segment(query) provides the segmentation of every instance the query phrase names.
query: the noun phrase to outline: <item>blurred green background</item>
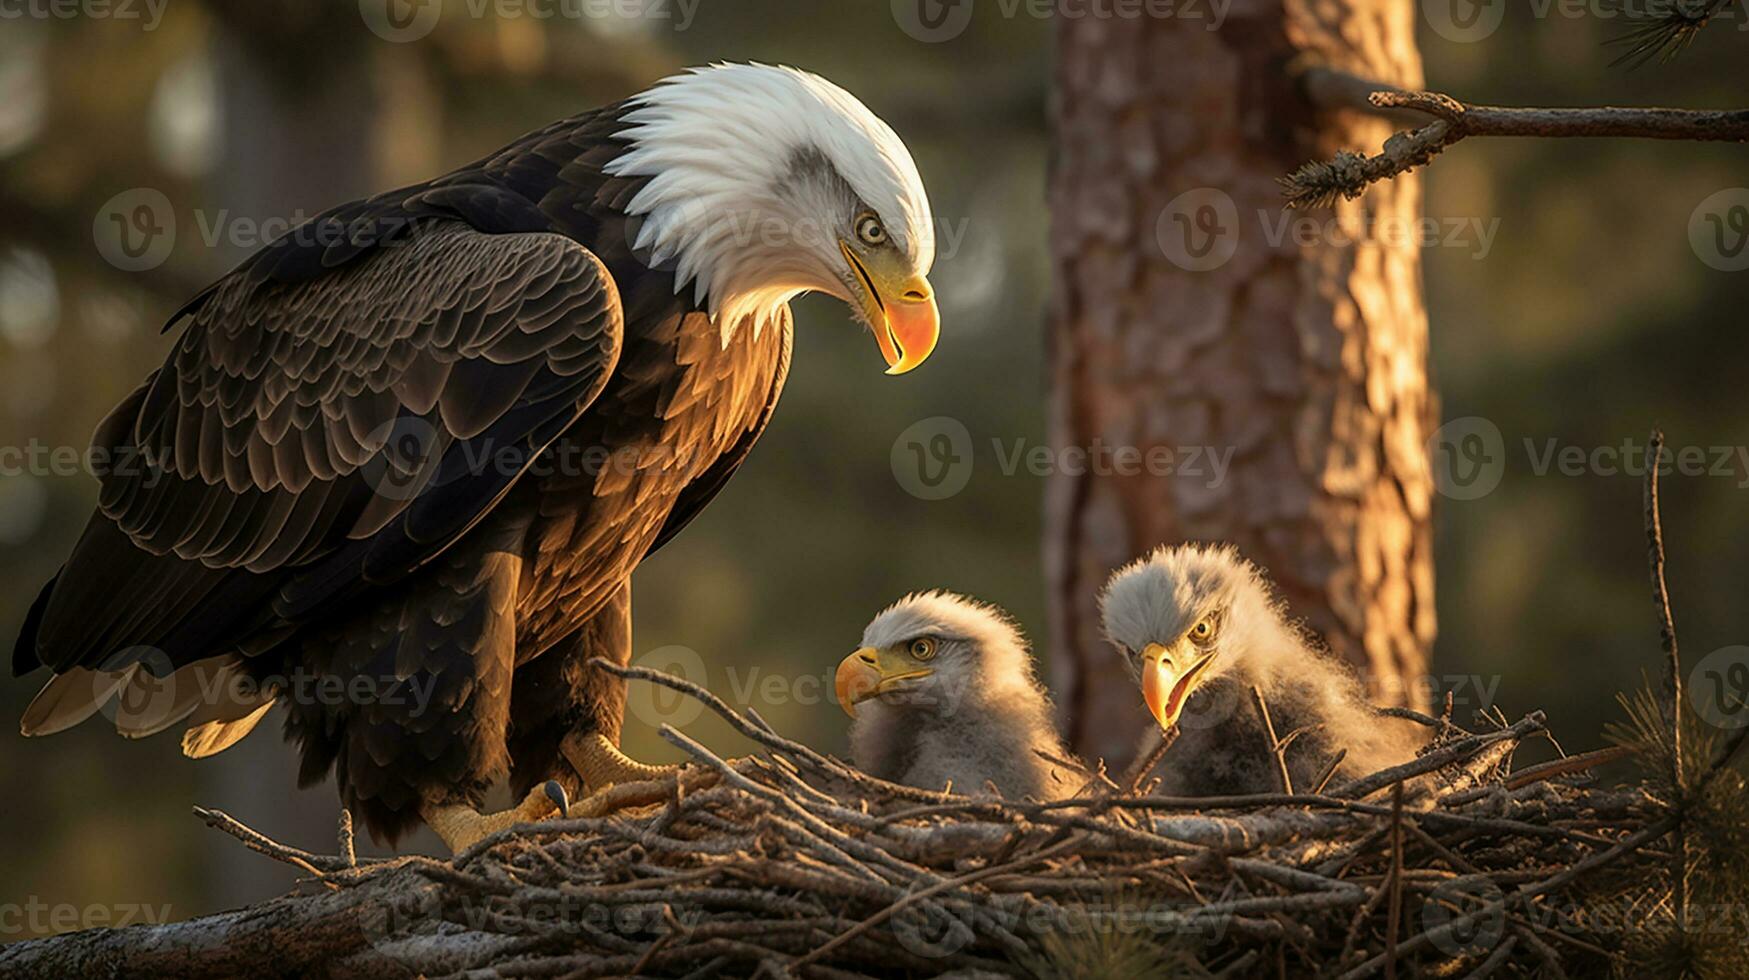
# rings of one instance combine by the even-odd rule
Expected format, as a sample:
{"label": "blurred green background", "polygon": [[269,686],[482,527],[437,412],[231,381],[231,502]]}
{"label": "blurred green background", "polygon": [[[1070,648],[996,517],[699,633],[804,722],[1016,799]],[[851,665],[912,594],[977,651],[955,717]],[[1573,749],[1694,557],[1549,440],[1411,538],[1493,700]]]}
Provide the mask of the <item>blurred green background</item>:
{"label": "blurred green background", "polygon": [[[780,729],[842,752],[844,718],[822,689],[872,613],[909,589],[944,586],[1000,603],[1041,636],[1045,604],[1040,562],[1042,479],[1004,474],[983,450],[967,490],[943,502],[918,501],[895,482],[888,459],[897,434],[924,417],[954,415],[984,448],[995,438],[1044,442],[1045,181],[1051,24],[986,4],[955,40],[921,44],[898,29],[888,2],[659,4],[671,17],[613,17],[614,4],[575,4],[602,17],[476,17],[458,0],[417,43],[388,43],[366,29],[357,3],[174,1],[139,19],[22,17],[0,24],[0,446],[84,446],[96,421],[161,359],[171,340],[157,332],[171,308],[261,243],[258,219],[294,220],[350,198],[445,171],[552,119],[619,98],[688,63],[757,59],[813,68],[857,93],[901,132],[917,157],[943,228],[935,279],[947,335],[928,369],[894,381],[839,304],[809,298],[798,305],[795,367],[778,416],[738,480],[637,578],[638,653],[683,645],[709,666],[704,681],[733,701],[751,700]],[[1749,158],[1741,147],[1645,143],[1477,140],[1448,151],[1427,176],[1427,214],[1496,227],[1491,247],[1431,247],[1424,252],[1435,364],[1446,419],[1481,415],[1500,428],[1508,455],[1503,482],[1480,500],[1440,502],[1438,676],[1478,676],[1508,715],[1543,707],[1569,750],[1594,746],[1615,694],[1656,661],[1636,475],[1538,475],[1525,445],[1619,446],[1661,423],[1676,446],[1749,446],[1743,311],[1749,278],[1708,268],[1689,244],[1690,214],[1711,193],[1749,182]],[[189,804],[216,805],[289,844],[328,850],[338,805],[331,789],[293,790],[292,757],[271,720],[240,746],[207,763],[184,761],[172,734],[126,745],[97,722],[43,741],[0,733],[0,902],[111,910],[137,902],[180,918],[281,893],[293,876],[199,825]],[[1674,65],[1622,72],[1602,44],[1620,22],[1534,16],[1517,6],[1486,42],[1461,44],[1421,29],[1430,85],[1474,101],[1526,104],[1634,103],[1726,107],[1742,97],[1747,39],[1726,21]],[[1749,469],[1735,456],[1728,475],[1670,480],[1665,510],[1677,620],[1690,657],[1749,638],[1740,589],[1749,568]],[[96,497],[88,475],[0,474],[0,635],[8,651],[26,606],[71,546]],[[103,258],[105,202],[139,187],[166,194],[178,228],[170,255],[154,268],[126,272]],[[651,761],[679,757],[633,719],[627,748]],[[0,714],[16,720],[43,678],[4,684]],[[16,914],[0,922],[0,942],[67,924]],[[691,727],[722,752],[746,746],[708,718]]]}

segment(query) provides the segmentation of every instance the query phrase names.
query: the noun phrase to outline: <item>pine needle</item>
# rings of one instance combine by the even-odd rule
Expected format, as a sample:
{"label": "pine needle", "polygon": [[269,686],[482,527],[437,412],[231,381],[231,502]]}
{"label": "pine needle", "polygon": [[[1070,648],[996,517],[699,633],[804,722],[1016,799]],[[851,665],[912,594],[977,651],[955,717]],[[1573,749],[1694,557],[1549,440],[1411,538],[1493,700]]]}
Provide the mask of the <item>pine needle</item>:
{"label": "pine needle", "polygon": [[1636,69],[1654,61],[1666,64],[1687,48],[1704,28],[1730,4],[1731,0],[1672,0],[1668,3],[1651,5],[1623,0],[1607,0],[1602,9],[1608,15],[1625,17],[1635,22],[1626,32],[1608,40],[1606,44],[1626,49],[1610,65]]}

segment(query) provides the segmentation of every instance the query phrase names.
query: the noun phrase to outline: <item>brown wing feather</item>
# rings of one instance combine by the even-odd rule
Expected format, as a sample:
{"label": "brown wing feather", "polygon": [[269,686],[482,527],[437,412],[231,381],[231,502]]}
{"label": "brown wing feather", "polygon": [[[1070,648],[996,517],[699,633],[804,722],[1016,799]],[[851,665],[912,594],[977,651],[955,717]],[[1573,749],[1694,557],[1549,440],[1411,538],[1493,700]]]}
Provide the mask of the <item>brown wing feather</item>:
{"label": "brown wing feather", "polygon": [[[622,343],[623,318],[615,283],[597,258],[573,239],[553,233],[482,234],[457,221],[422,224],[405,238],[312,280],[285,284],[233,273],[193,310],[191,322],[164,367],[100,426],[96,438],[118,463],[102,479],[100,509],[49,598],[33,647],[50,666],[103,665],[113,651],[143,644],[166,648],[174,665],[217,654],[273,623],[237,624],[237,608],[261,617],[262,599],[289,575],[338,561],[323,583],[359,576],[364,563],[343,553],[349,545],[374,545],[428,508],[417,539],[390,541],[389,558],[411,567],[441,550],[494,505],[519,472],[470,472],[495,449],[550,440],[588,407],[611,375]],[[444,492],[441,507],[407,491],[407,469],[421,470]],[[406,455],[389,440],[412,433],[421,451]]]}

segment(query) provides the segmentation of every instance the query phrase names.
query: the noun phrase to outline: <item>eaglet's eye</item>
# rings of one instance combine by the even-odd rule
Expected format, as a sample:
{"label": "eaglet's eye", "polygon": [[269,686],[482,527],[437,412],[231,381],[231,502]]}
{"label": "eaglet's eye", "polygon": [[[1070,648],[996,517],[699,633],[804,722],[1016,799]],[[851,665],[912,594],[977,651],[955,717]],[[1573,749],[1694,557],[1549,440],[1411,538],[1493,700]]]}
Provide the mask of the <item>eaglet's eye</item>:
{"label": "eaglet's eye", "polygon": [[916,660],[930,660],[936,655],[937,649],[936,640],[925,637],[912,640],[908,646],[908,652]]}
{"label": "eaglet's eye", "polygon": [[884,244],[887,240],[887,232],[879,218],[872,214],[866,213],[859,217],[856,223],[856,231],[860,240],[866,244],[873,246]]}

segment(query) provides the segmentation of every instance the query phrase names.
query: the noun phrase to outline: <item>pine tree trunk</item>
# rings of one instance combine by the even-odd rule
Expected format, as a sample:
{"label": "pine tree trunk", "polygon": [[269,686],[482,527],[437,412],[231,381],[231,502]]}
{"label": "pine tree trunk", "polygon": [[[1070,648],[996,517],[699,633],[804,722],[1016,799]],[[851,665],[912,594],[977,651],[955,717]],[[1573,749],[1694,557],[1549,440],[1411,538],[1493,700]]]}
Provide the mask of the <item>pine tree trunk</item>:
{"label": "pine tree trunk", "polygon": [[[1095,595],[1111,569],[1161,542],[1227,540],[1268,570],[1296,616],[1366,674],[1380,703],[1418,704],[1435,627],[1430,509],[1433,487],[1425,449],[1437,413],[1427,375],[1427,328],[1416,234],[1404,234],[1420,216],[1420,187],[1414,176],[1381,184],[1332,211],[1284,212],[1276,177],[1342,148],[1378,147],[1391,127],[1359,113],[1315,111],[1295,81],[1293,67],[1317,63],[1412,89],[1423,82],[1413,31],[1416,5],[1398,0],[1236,0],[1218,30],[1206,19],[1059,19],[1054,115],[1056,154],[1050,189],[1055,285],[1051,322],[1052,436],[1057,446],[1091,448],[1093,465],[1057,475],[1049,488],[1046,557],[1052,597],[1055,682],[1074,748],[1115,762],[1129,758],[1146,723],[1133,683],[1100,635]],[[1119,456],[1115,447],[1136,447],[1142,458]]]}

